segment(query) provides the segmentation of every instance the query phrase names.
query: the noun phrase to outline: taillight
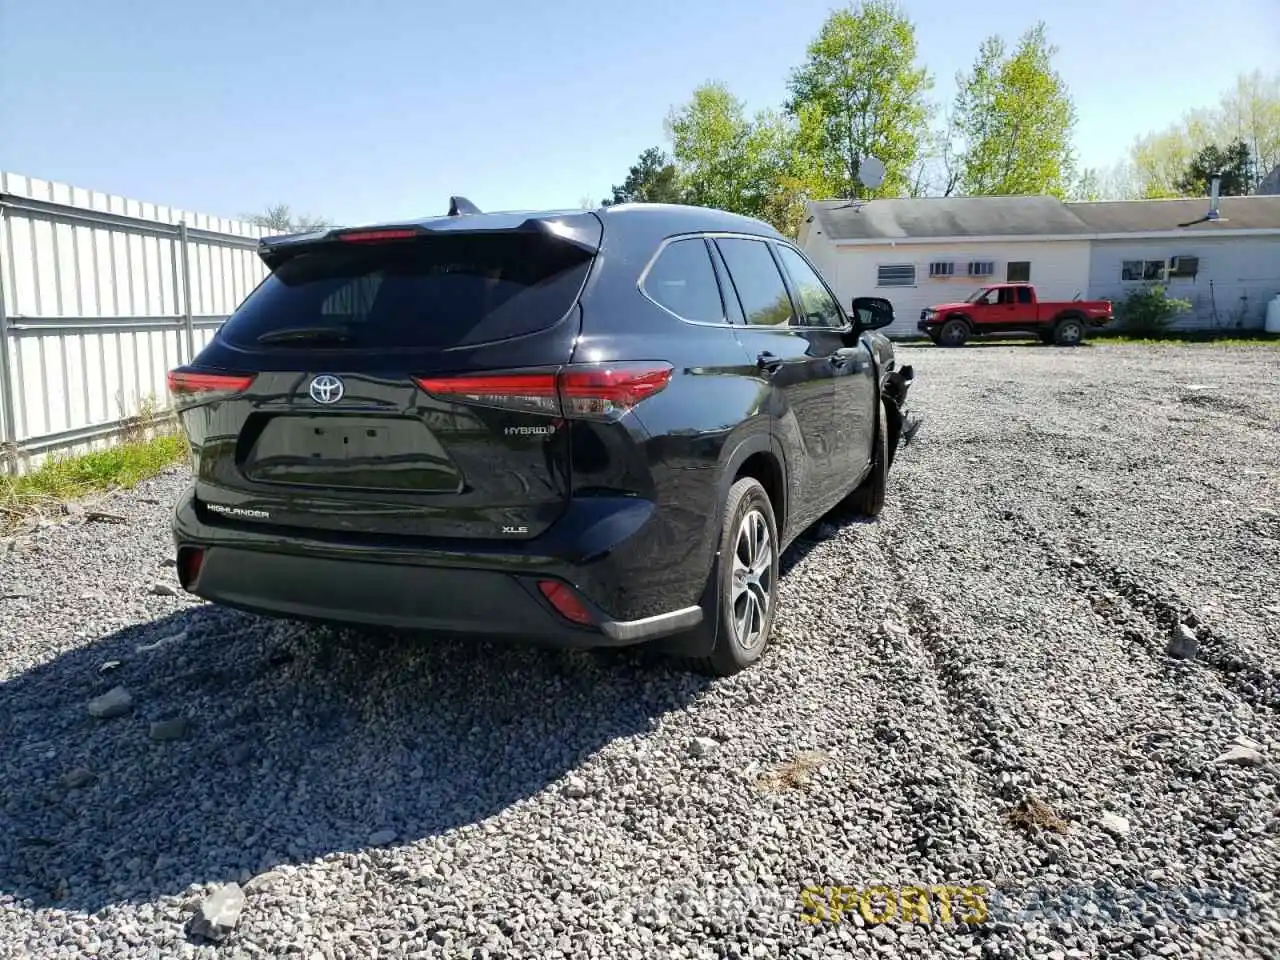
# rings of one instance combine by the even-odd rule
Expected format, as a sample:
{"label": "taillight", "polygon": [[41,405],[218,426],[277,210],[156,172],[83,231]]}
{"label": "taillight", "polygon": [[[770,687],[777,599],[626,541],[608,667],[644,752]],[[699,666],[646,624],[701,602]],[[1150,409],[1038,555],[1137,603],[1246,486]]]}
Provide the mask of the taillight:
{"label": "taillight", "polygon": [[401,239],[409,239],[419,236],[418,230],[397,228],[393,229],[362,230],[338,234],[337,239],[347,242],[376,242]]}
{"label": "taillight", "polygon": [[624,412],[648,397],[664,389],[670,381],[672,370],[671,365],[635,364],[621,364],[607,367],[570,367],[561,372],[559,379],[559,389],[566,416],[610,416]]}
{"label": "taillight", "polygon": [[556,375],[552,373],[514,373],[415,378],[415,382],[426,392],[443,397],[453,397],[484,405],[528,409],[558,414],[560,410]]}
{"label": "taillight", "polygon": [[573,589],[563,582],[552,580],[539,580],[538,585],[539,590],[560,615],[573,622],[582,625],[591,625],[594,618]]}
{"label": "taillight", "polygon": [[254,375],[215,374],[180,370],[173,370],[168,373],[167,381],[169,393],[176,398],[215,393],[239,393],[249,388],[255,379]]}
{"label": "taillight", "polygon": [[485,405],[534,410],[571,417],[614,418],[666,387],[673,375],[670,363],[632,363],[571,365],[555,373],[492,373],[460,376],[415,378],[418,385],[425,391],[437,396],[454,397]]}

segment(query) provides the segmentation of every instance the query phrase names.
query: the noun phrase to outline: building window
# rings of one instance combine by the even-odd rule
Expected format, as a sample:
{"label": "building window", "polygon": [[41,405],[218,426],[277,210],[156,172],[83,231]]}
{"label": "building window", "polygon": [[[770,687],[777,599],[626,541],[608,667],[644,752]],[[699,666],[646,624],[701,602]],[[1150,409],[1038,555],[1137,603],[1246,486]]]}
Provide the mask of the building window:
{"label": "building window", "polygon": [[877,287],[903,287],[914,286],[916,281],[916,270],[913,264],[878,265],[877,280]]}
{"label": "building window", "polygon": [[1122,281],[1134,281],[1141,282],[1162,281],[1165,277],[1165,260],[1127,260],[1122,262]]}
{"label": "building window", "polygon": [[983,278],[994,275],[994,262],[990,261],[971,261],[968,265],[968,277]]}
{"label": "building window", "polygon": [[1030,282],[1031,274],[1031,263],[1028,261],[1010,261],[1007,266],[1006,282],[1014,283],[1019,282]]}
{"label": "building window", "polygon": [[930,262],[929,269],[930,278],[940,278],[945,279],[954,276],[954,262],[946,261]]}
{"label": "building window", "polygon": [[1168,274],[1169,278],[1195,278],[1198,273],[1198,256],[1175,256],[1170,258]]}

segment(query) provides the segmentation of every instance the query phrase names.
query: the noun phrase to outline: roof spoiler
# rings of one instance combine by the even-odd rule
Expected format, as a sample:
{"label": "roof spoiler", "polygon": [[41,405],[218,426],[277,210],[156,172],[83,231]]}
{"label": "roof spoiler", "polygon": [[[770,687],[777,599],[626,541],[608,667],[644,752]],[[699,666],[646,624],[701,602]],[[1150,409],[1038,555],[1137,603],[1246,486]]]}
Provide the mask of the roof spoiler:
{"label": "roof spoiler", "polygon": [[466,219],[481,212],[463,197],[452,197],[449,215],[420,221],[398,222],[362,227],[325,228],[313,232],[263,237],[258,242],[258,254],[269,269],[274,270],[290,258],[336,241],[369,241],[410,239],[416,236],[521,232],[540,234],[577,247],[594,256],[600,248],[602,224],[598,216],[589,212],[572,212],[543,216],[520,213],[488,214],[477,220]]}

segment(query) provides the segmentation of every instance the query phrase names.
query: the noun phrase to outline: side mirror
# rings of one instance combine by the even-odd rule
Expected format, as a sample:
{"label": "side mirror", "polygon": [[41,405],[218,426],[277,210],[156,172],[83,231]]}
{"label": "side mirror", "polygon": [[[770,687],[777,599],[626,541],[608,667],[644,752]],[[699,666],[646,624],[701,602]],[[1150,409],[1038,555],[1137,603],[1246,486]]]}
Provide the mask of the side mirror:
{"label": "side mirror", "polygon": [[852,302],[852,316],[855,327],[860,330],[870,330],[879,329],[891,325],[894,320],[894,314],[893,307],[890,301],[884,298],[872,297],[855,297]]}

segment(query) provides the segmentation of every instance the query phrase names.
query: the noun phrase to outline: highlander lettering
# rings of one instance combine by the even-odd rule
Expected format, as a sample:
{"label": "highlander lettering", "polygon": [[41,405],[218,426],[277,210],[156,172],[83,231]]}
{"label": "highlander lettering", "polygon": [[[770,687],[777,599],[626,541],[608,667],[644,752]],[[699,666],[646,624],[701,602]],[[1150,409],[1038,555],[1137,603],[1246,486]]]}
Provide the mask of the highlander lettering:
{"label": "highlander lettering", "polygon": [[204,505],[213,512],[229,516],[238,517],[244,517],[258,519],[269,519],[271,514],[267,511],[258,509],[234,507],[218,504],[208,503]]}

